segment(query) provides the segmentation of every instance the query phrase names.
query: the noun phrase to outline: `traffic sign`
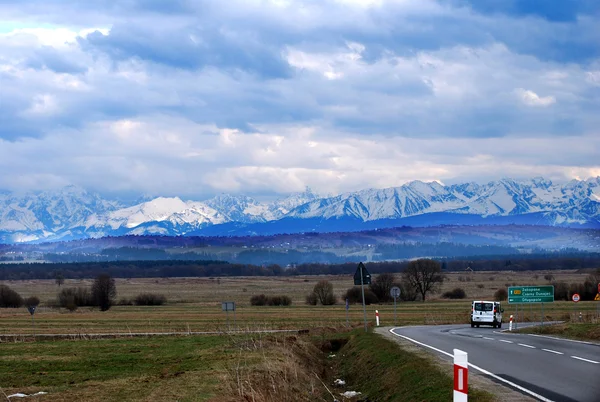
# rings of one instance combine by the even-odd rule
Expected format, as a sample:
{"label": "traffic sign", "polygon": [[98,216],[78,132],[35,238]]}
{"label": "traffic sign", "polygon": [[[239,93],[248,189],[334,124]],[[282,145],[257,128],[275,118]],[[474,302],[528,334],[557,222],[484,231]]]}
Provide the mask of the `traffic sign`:
{"label": "traffic sign", "polygon": [[36,306],[27,306],[27,308],[31,315],[33,316],[34,312],[35,314]]}
{"label": "traffic sign", "polygon": [[554,286],[524,286],[508,287],[508,304],[531,303],[546,303],[554,301]]}
{"label": "traffic sign", "polygon": [[600,294],[600,283],[598,283],[598,294]]}
{"label": "traffic sign", "polygon": [[[361,262],[360,262],[354,275],[354,285],[360,286],[362,284],[362,285],[366,285],[371,284],[371,275],[367,270],[365,265]],[[361,272],[362,274],[362,283],[361,281]]]}
{"label": "traffic sign", "polygon": [[572,301],[576,303],[580,301],[580,295],[576,293],[572,295]]}
{"label": "traffic sign", "polygon": [[390,293],[390,294],[392,298],[396,299],[400,297],[401,291],[399,287],[395,286],[391,288]]}
{"label": "traffic sign", "polygon": [[225,301],[227,302],[222,302],[222,311],[235,311],[235,302],[231,301]]}
{"label": "traffic sign", "polygon": [[600,293],[599,293],[595,296],[594,301],[600,301]]}

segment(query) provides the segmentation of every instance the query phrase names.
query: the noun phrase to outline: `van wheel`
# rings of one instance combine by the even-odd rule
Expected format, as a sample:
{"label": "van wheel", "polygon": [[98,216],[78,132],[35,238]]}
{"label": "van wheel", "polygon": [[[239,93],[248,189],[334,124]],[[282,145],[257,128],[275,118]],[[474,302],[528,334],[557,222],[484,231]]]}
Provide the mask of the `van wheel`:
{"label": "van wheel", "polygon": [[475,325],[472,321],[471,323],[471,327],[472,329]]}
{"label": "van wheel", "polygon": [[502,327],[502,322],[499,322],[497,327],[500,328]]}
{"label": "van wheel", "polygon": [[478,324],[476,324],[476,327],[479,328],[481,326]]}

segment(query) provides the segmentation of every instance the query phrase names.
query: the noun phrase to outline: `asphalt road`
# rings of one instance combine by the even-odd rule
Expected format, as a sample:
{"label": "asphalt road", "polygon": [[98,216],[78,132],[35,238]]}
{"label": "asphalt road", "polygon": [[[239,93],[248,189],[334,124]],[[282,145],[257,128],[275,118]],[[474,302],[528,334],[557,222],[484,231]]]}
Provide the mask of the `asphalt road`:
{"label": "asphalt road", "polygon": [[[468,325],[443,325],[439,326],[394,327],[390,332],[405,339],[428,346],[431,351],[451,360],[454,348],[467,352],[471,371],[480,368],[489,372],[485,374],[500,382],[503,380],[511,382],[515,388],[521,387],[521,392],[534,396],[541,400],[575,402],[600,402],[600,345],[525,334],[510,333],[489,327],[472,328]],[[525,327],[520,323],[519,328]]]}

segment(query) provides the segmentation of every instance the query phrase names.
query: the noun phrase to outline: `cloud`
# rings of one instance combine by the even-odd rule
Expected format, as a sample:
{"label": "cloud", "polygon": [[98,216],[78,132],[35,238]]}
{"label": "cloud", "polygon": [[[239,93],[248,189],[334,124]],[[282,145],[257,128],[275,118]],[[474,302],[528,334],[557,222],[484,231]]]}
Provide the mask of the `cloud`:
{"label": "cloud", "polygon": [[527,90],[520,88],[516,90],[516,92],[522,102],[526,105],[531,106],[535,106],[546,107],[556,103],[556,99],[552,96],[541,97],[531,90]]}
{"label": "cloud", "polygon": [[214,1],[117,1],[93,2],[24,0],[19,2],[0,2],[0,88],[0,169],[11,173],[0,178],[0,188],[29,189],[73,183],[106,191],[209,195],[219,191],[266,193],[302,190],[306,184],[328,192],[397,185],[412,179],[449,180],[466,177],[486,180],[507,175],[545,174],[565,178],[597,171],[598,127],[600,51],[596,40],[600,31],[596,3],[582,2],[558,13],[545,5],[525,7],[519,2],[340,0],[309,1],[233,0],[227,8]]}

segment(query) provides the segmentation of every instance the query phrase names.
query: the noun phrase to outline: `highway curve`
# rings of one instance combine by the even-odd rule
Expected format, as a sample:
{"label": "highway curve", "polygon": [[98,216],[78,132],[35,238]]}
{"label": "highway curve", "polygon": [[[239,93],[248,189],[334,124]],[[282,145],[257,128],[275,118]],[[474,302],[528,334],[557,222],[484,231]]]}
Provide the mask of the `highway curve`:
{"label": "highway curve", "polygon": [[600,402],[600,345],[596,344],[528,334],[517,334],[486,327],[472,328],[468,325],[443,325],[439,326],[420,326],[391,328],[390,333],[425,347],[432,352],[449,359],[455,348],[467,351],[470,370],[483,369],[484,373],[498,381],[508,381],[512,387],[540,400],[562,402]]}

